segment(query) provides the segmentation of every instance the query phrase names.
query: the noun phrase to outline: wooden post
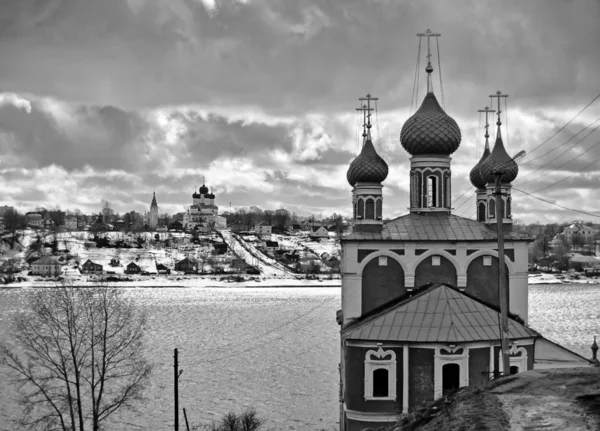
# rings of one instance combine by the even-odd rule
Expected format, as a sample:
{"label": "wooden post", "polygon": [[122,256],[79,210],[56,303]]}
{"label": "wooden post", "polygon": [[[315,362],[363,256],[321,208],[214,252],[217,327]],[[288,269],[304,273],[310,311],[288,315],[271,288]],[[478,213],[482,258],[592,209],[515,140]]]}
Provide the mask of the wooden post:
{"label": "wooden post", "polygon": [[503,172],[495,172],[496,180],[495,184],[496,210],[497,233],[498,251],[498,281],[500,297],[501,329],[502,371],[504,376],[510,375],[509,343],[508,320],[508,289],[505,271],[504,236],[503,226],[504,214],[504,205],[502,197],[501,182]]}
{"label": "wooden post", "polygon": [[187,417],[186,410],[187,409],[183,408],[184,417],[186,425],[186,430],[189,431],[190,431],[189,425]]}

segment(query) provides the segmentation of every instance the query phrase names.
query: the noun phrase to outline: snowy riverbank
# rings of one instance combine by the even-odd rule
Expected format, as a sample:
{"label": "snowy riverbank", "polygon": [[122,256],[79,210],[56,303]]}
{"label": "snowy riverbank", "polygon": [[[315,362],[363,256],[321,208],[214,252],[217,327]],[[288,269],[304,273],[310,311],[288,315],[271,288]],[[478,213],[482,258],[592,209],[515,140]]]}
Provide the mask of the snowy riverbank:
{"label": "snowy riverbank", "polygon": [[[235,280],[231,277],[218,277],[210,276],[206,277],[194,276],[187,277],[175,276],[156,276],[154,277],[136,277],[126,281],[103,281],[97,277],[71,279],[67,282],[74,286],[87,287],[103,285],[122,287],[138,287],[151,288],[174,287],[186,287],[190,288],[199,287],[203,288],[212,287],[237,287],[258,288],[281,287],[341,287],[341,279],[311,279],[279,278],[245,277],[239,281]],[[11,288],[54,287],[63,285],[63,281],[38,278],[21,282],[4,285],[2,287]]]}

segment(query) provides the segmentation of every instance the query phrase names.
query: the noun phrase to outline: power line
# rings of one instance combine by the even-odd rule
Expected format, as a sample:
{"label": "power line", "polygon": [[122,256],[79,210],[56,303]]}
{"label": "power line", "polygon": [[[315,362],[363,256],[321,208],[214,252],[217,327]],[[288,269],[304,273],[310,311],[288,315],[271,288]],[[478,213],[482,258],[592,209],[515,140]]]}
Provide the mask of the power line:
{"label": "power line", "polygon": [[[578,112],[575,116],[559,129],[551,136],[547,139],[531,150],[529,152],[530,155],[539,148],[549,141],[568,126],[570,124],[582,113],[590,106],[599,98],[600,98],[600,93],[594,97],[582,110]],[[526,161],[521,164],[525,164],[529,162],[530,161]]]}
{"label": "power line", "polygon": [[[521,180],[547,166],[558,159],[568,151],[584,140],[600,128],[600,123],[586,135],[570,147],[565,150],[557,156],[548,162],[527,174],[521,178]],[[598,142],[582,153],[578,155],[573,157],[565,162],[561,165],[554,167],[555,170],[562,167],[585,154],[595,147],[600,144],[600,142]],[[524,182],[519,182],[519,185],[525,185],[542,177],[540,176]],[[588,127],[599,121],[600,121],[600,117],[593,123],[591,123]]]}
{"label": "power line", "polygon": [[540,197],[534,195],[528,192],[519,189],[513,186],[513,190],[515,190],[525,194],[543,202],[547,203],[566,210],[575,212],[594,217],[596,217],[600,218],[600,214],[595,214],[584,211],[571,208],[560,205]]}
{"label": "power line", "polygon": [[[562,179],[551,184],[541,188],[533,191],[532,193],[536,193],[546,189],[552,186],[554,186],[563,182],[570,178],[579,173],[581,173],[593,165],[599,162],[600,160],[600,159],[596,159],[581,170],[577,172],[575,172],[568,176]],[[585,154],[586,153],[582,153],[581,155]]]}

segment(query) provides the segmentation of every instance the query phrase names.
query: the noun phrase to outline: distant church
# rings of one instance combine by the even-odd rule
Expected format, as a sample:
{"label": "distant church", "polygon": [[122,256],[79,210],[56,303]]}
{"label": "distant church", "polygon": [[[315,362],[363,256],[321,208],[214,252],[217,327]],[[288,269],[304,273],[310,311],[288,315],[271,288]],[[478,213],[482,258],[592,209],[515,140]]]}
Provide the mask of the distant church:
{"label": "distant church", "polygon": [[156,229],[158,225],[158,205],[156,199],[155,192],[153,192],[153,196],[150,207],[150,210],[148,214],[148,225],[151,230]]}
{"label": "distant church", "polygon": [[194,191],[192,195],[192,205],[188,207],[184,213],[183,222],[184,229],[195,229],[206,233],[212,229],[222,229],[226,227],[226,219],[218,215],[218,207],[215,203],[215,194],[211,193],[203,180],[203,183],[198,192]]}
{"label": "distant church", "polygon": [[[389,172],[388,164],[377,154],[371,138],[370,95],[366,99],[362,149],[347,171],[347,180],[352,188],[353,232],[342,238],[342,308],[338,315],[341,331],[340,398],[341,430],[351,431],[377,427],[396,422],[398,413],[418,408],[452,390],[464,386],[484,384],[503,368],[500,345],[498,271],[506,271],[508,283],[510,358],[511,373],[534,369],[534,345],[542,336],[528,326],[528,237],[512,232],[511,183],[518,175],[518,166],[505,150],[500,131],[500,114],[494,148],[490,153],[486,136],[486,151],[471,173],[470,178],[477,191],[477,221],[452,214],[451,156],[460,146],[461,132],[457,124],[440,106],[431,83],[432,64],[427,61],[427,92],[419,109],[403,125],[399,141],[410,156],[410,177],[409,214],[383,223],[383,183]],[[501,197],[505,203],[502,221],[495,218],[494,171],[503,168]],[[505,239],[505,267],[499,269],[496,224],[501,222]],[[406,207],[403,202],[394,202],[396,208]],[[586,361],[573,353],[570,359]]]}

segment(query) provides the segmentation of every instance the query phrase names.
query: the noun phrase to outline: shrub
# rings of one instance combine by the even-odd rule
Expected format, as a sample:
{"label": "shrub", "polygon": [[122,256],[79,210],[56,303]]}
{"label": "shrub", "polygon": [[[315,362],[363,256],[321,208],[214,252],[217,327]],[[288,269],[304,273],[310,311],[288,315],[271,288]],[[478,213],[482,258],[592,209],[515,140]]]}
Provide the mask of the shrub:
{"label": "shrub", "polygon": [[214,423],[208,428],[203,428],[212,431],[260,431],[264,422],[264,420],[258,417],[255,409],[251,408],[239,414],[234,412],[230,412],[223,416],[220,422]]}

